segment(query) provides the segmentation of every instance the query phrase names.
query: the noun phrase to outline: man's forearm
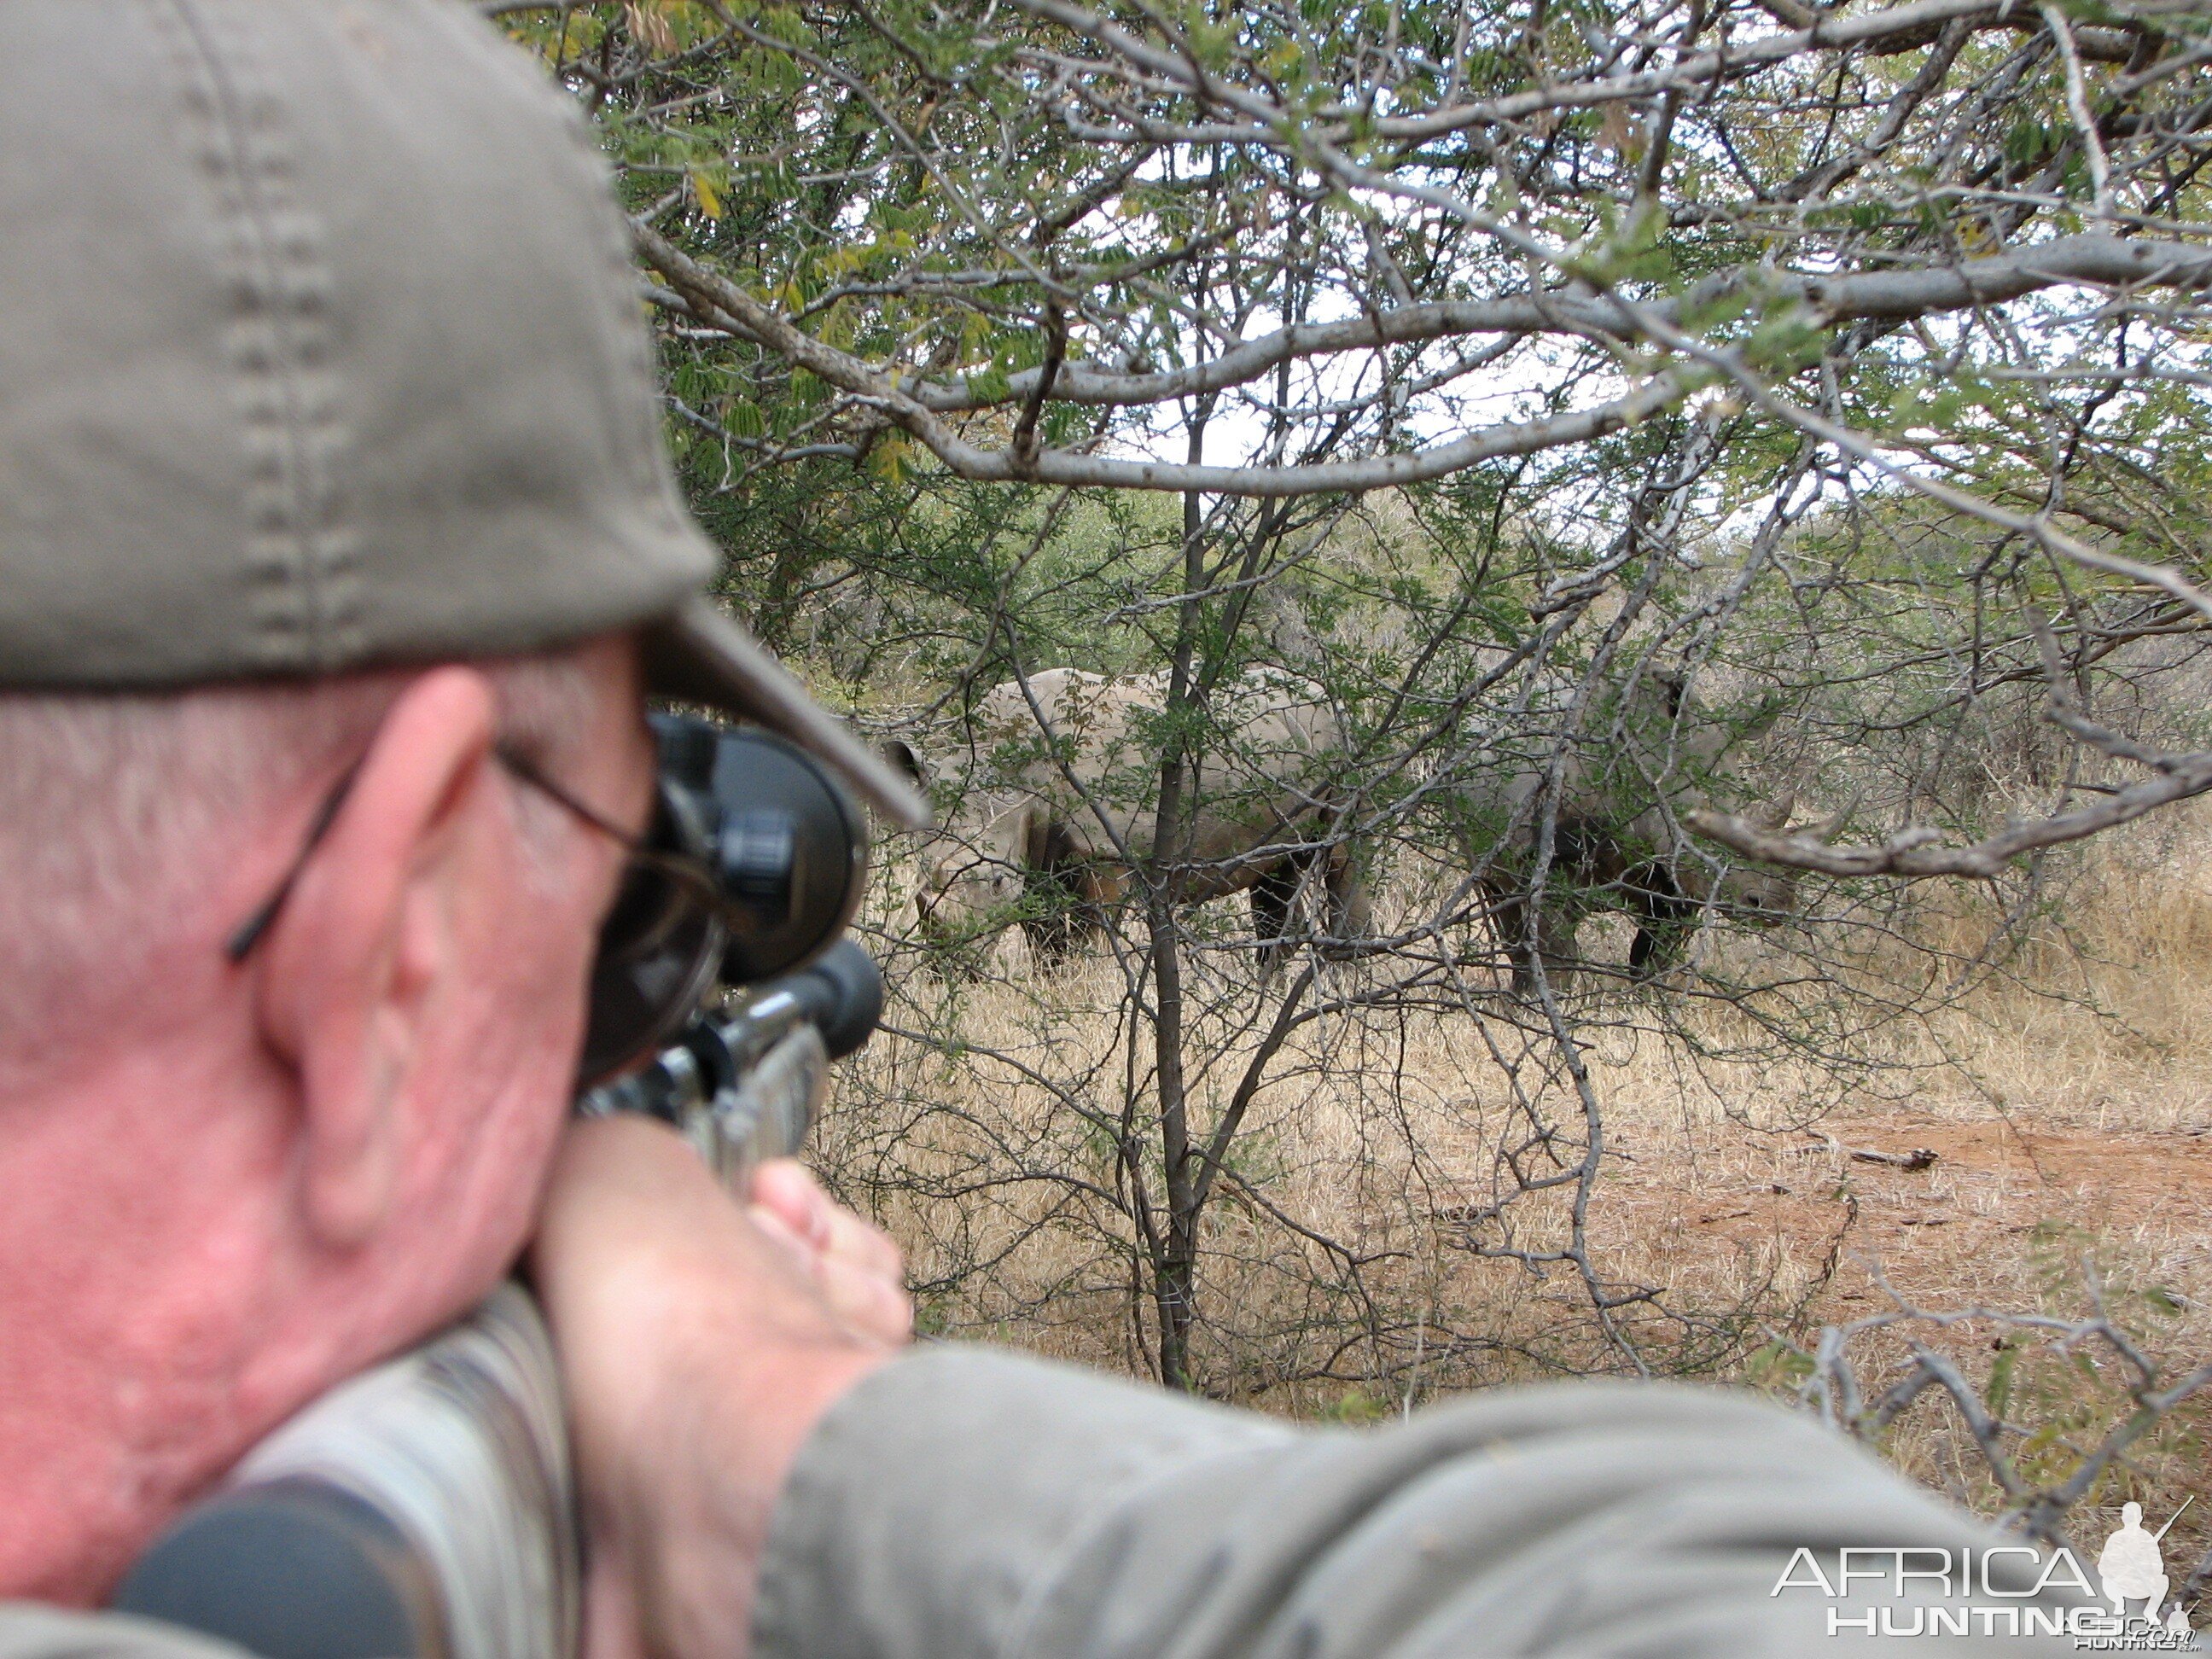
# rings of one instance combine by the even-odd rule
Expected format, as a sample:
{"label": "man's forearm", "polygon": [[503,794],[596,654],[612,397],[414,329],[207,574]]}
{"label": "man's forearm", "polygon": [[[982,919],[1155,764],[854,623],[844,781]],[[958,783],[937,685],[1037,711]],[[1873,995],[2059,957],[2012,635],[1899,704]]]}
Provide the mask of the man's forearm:
{"label": "man's forearm", "polygon": [[[1881,1597],[1902,1615],[1938,1587],[1920,1581],[1837,1602],[1813,1589],[1772,1593],[1802,1546],[1833,1572],[1841,1547],[1978,1549],[1997,1539],[1816,1425],[1721,1390],[1612,1383],[1498,1391],[1375,1433],[1303,1430],[987,1350],[939,1346],[890,1363],[833,1407],[802,1451],[774,1518],[753,1628],[761,1659],[833,1652],[854,1659],[963,1656],[1344,1656],[1509,1654],[1802,1654],[1831,1646],[1829,1615]],[[2012,1607],[2059,1606],[2057,1593],[2033,1601],[2033,1561],[2009,1556],[1995,1577]]]}

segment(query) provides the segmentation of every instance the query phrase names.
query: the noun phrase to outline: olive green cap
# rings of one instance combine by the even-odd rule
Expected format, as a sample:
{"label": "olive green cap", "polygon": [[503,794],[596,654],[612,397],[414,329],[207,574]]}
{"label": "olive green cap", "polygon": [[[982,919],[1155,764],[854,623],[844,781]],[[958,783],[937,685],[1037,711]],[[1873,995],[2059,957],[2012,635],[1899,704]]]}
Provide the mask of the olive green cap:
{"label": "olive green cap", "polygon": [[919,797],[706,598],[720,558],[686,514],[661,445],[648,336],[625,225],[583,119],[532,63],[459,0],[0,0],[0,689],[147,690],[531,651],[627,628],[644,629],[656,689],[761,722],[817,750],[896,820],[926,818]]}

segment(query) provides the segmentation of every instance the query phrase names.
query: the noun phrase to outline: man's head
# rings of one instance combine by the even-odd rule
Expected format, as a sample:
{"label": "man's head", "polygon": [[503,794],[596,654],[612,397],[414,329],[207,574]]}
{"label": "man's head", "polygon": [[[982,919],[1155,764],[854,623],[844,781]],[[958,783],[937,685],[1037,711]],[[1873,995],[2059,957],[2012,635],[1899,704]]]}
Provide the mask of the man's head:
{"label": "man's head", "polygon": [[[230,688],[154,697],[1,696],[0,939],[0,1276],[11,1288],[0,1323],[0,1457],[14,1500],[0,1519],[0,1583],[69,1600],[98,1592],[158,1516],[316,1391],[450,1318],[481,1294],[520,1247],[570,1091],[592,939],[622,858],[617,847],[492,761],[495,736],[515,744],[574,796],[625,824],[643,822],[653,765],[629,641],[617,636],[524,659],[345,675],[310,686]],[[297,866],[270,926],[240,963],[224,943]]]}
{"label": "man's head", "polygon": [[[95,1597],[164,1516],[276,1422],[347,1373],[422,1335],[487,1289],[520,1249],[568,1102],[594,935],[619,875],[620,846],[493,757],[501,743],[602,820],[641,825],[653,766],[643,694],[654,690],[759,720],[817,750],[898,818],[919,804],[701,596],[719,558],[686,516],[659,444],[649,353],[620,214],[569,106],[455,0],[0,0],[10,48],[0,57],[0,1593]],[[225,943],[275,897],[270,926],[235,957]]]}

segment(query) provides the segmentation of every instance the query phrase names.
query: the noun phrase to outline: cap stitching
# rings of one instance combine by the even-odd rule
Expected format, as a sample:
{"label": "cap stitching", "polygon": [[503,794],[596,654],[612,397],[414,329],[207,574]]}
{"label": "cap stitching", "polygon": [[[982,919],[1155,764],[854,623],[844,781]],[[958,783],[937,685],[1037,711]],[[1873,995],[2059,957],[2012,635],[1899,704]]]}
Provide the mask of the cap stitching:
{"label": "cap stitching", "polygon": [[297,666],[334,667],[344,654],[335,635],[341,609],[331,589],[343,554],[329,523],[331,493],[325,459],[336,437],[329,397],[319,398],[306,383],[306,364],[325,348],[327,330],[319,311],[330,287],[307,217],[285,199],[280,157],[265,131],[257,137],[243,50],[234,36],[227,52],[216,43],[217,26],[198,0],[165,0],[198,71],[192,100],[205,124],[206,158],[218,175],[224,216],[236,240],[247,319],[254,326],[234,337],[230,355],[243,376],[263,389],[246,401],[246,421],[263,441],[249,446],[248,544],[277,541],[267,552],[297,579],[306,651],[284,653]]}

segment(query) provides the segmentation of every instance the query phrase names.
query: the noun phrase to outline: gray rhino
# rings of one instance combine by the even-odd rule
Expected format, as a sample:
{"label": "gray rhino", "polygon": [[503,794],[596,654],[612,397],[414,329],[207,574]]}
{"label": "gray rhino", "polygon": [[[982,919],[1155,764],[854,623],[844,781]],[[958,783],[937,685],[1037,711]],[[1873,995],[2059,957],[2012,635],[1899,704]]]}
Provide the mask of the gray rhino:
{"label": "gray rhino", "polygon": [[[1165,675],[1111,678],[1061,667],[999,685],[978,700],[957,770],[966,786],[946,824],[923,847],[916,904],[925,936],[944,943],[989,932],[993,922],[1018,915],[1040,960],[1062,960],[1127,893],[1132,866],[1151,866],[1159,778],[1157,723],[1165,716]],[[1368,896],[1346,848],[1322,839],[1333,805],[1329,759],[1345,748],[1341,726],[1314,685],[1288,675],[1261,670],[1217,690],[1187,845],[1174,850],[1178,902],[1190,905],[1248,890],[1259,940],[1284,939],[1302,886],[1317,890],[1325,934],[1346,940],[1366,931]],[[927,787],[933,770],[909,744],[895,740],[890,754]]]}
{"label": "gray rhino", "polygon": [[[1524,994],[1534,986],[1531,939],[1550,980],[1562,981],[1577,966],[1577,934],[1586,918],[1602,910],[1626,913],[1636,923],[1628,965],[1637,975],[1651,975],[1679,960],[1698,921],[1715,913],[1756,926],[1772,926],[1795,913],[1797,872],[1740,865],[1684,833],[1679,815],[1691,806],[1744,795],[1739,747],[1759,722],[1733,726],[1670,674],[1640,675],[1624,694],[1610,688],[1593,700],[1573,734],[1561,738],[1570,687],[1564,679],[1546,689],[1550,710],[1538,710],[1511,744],[1502,743],[1473,765],[1456,797],[1462,831],[1495,934],[1513,961],[1513,988]],[[1555,793],[1551,860],[1531,928],[1529,908],[1543,816],[1538,799],[1553,751],[1565,743]],[[1781,830],[1790,818],[1793,799],[1737,807],[1759,823]],[[1790,832],[1823,837],[1837,826],[1832,817]]]}

